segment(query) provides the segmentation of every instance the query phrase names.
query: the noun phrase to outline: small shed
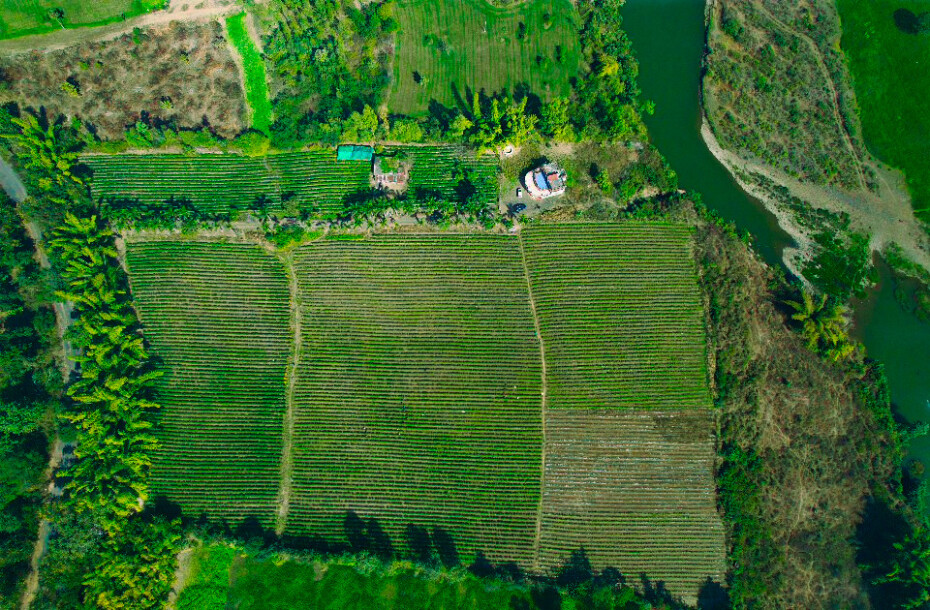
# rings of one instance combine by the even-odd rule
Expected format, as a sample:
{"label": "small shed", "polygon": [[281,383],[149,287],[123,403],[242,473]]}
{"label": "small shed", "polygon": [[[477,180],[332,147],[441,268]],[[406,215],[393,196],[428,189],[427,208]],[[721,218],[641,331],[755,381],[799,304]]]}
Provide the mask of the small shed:
{"label": "small shed", "polygon": [[357,145],[342,145],[337,148],[337,161],[358,161],[371,162],[375,153],[371,146]]}

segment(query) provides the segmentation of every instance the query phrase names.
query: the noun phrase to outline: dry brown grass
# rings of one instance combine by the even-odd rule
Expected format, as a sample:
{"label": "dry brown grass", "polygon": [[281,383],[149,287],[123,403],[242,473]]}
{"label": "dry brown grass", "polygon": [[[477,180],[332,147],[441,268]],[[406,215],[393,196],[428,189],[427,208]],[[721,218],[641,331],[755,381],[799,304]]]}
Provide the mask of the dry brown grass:
{"label": "dry brown grass", "polygon": [[842,58],[837,49],[840,30],[835,8],[830,0],[801,0],[795,3],[772,0],[716,0],[708,38],[707,72],[703,84],[708,118],[719,141],[726,149],[754,157],[801,181],[855,189],[864,187],[860,160],[863,155],[857,137],[858,130],[848,78]]}
{"label": "dry brown grass", "polygon": [[[111,41],[81,44],[65,50],[43,53],[38,51],[0,58],[0,72],[8,83],[0,97],[4,101],[13,101],[26,108],[44,109],[51,118],[61,115],[79,118],[93,127],[103,139],[119,138],[126,128],[147,114],[156,121],[171,121],[179,128],[209,125],[218,134],[225,137],[234,136],[245,128],[246,109],[238,71],[228,48],[222,27],[218,22],[200,23],[173,22],[168,25],[146,30],[139,35],[127,34]],[[73,85],[78,95],[62,90],[66,82]]]}
{"label": "dry brown grass", "polygon": [[740,243],[713,227],[699,231],[698,255],[704,262],[703,280],[710,298],[710,328],[712,368],[718,381],[728,379],[720,401],[721,440],[756,452],[763,460],[759,517],[771,532],[773,546],[784,556],[766,588],[766,597],[755,606],[761,608],[868,607],[855,557],[853,539],[868,493],[889,478],[892,468],[885,438],[872,413],[856,396],[857,379],[849,372],[827,363],[805,348],[798,335],[789,329],[779,299],[769,288],[773,276]]}

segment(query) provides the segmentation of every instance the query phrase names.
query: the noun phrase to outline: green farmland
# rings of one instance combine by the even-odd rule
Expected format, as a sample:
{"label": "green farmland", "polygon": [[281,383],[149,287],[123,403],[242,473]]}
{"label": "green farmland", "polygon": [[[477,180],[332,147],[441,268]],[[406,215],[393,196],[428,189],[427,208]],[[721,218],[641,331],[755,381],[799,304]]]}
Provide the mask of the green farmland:
{"label": "green farmland", "polygon": [[[357,161],[337,162],[335,149],[312,149],[304,151],[253,157],[234,154],[142,154],[88,155],[81,160],[94,171],[93,195],[96,200],[125,200],[148,204],[157,204],[169,201],[188,201],[199,210],[214,213],[252,209],[260,204],[270,210],[279,212],[289,205],[313,209],[325,215],[338,212],[348,196],[369,190],[371,163]],[[433,145],[396,147],[386,152],[403,152],[412,164],[409,188],[438,191],[443,196],[452,197],[453,172],[459,167],[470,172],[484,202],[497,204],[496,158],[491,155],[477,156],[473,153],[454,146]]]}
{"label": "green farmland", "polygon": [[342,535],[342,515],[347,508],[378,517],[392,538],[400,538],[408,522],[424,528],[436,524],[459,535],[459,552],[470,554],[482,549],[492,559],[531,562],[541,465],[540,363],[517,240],[504,236],[485,235],[385,236],[366,242],[323,241],[301,249],[295,260],[303,310],[303,338],[300,374],[295,397],[295,438],[315,438],[314,443],[295,443],[294,486],[289,529],[294,534]]}
{"label": "green farmland", "polygon": [[[723,533],[714,502],[712,423],[706,377],[700,304],[686,227],[668,224],[634,223],[543,225],[516,234],[380,234],[360,241],[322,239],[279,256],[245,244],[173,241],[129,243],[129,264],[135,296],[152,347],[170,372],[181,369],[192,352],[203,368],[184,368],[183,387],[172,374],[165,378],[164,422],[185,421],[191,436],[187,444],[176,442],[171,424],[158,428],[166,437],[164,455],[156,465],[153,491],[177,501],[186,512],[235,520],[253,516],[271,526],[271,499],[277,494],[275,529],[292,536],[346,543],[352,536],[346,516],[355,513],[396,547],[404,546],[409,526],[449,535],[463,563],[480,551],[493,561],[513,561],[527,570],[549,572],[583,546],[596,569],[615,566],[634,578],[641,572],[690,598],[708,577],[719,581],[724,571]],[[213,510],[175,490],[222,459],[223,438],[241,462],[260,458],[261,466],[248,481],[215,482]],[[260,488],[260,509],[238,500],[242,487]],[[245,332],[260,338],[258,351],[237,342]],[[207,364],[214,349],[223,368],[215,371]],[[643,365],[657,372],[652,382],[642,379]],[[251,436],[243,438],[243,424],[251,421]],[[219,379],[221,392],[207,389]]]}
{"label": "green farmland", "polygon": [[250,516],[269,526],[279,488],[285,369],[290,352],[289,308],[287,279],[281,264],[254,245],[184,242],[150,242],[132,244],[128,251],[132,292],[142,306],[141,317],[156,357],[165,363],[159,391],[162,413],[159,423],[160,452],[155,456],[151,480],[154,489],[195,516],[202,512],[237,523]]}
{"label": "green farmland", "polygon": [[839,0],[837,4],[843,24],[842,46],[851,69],[856,97],[861,110],[863,133],[870,151],[884,162],[904,171],[917,218],[930,224],[930,114],[926,108],[930,90],[930,35],[903,33],[895,23],[895,11],[908,9],[918,15],[930,10],[926,0],[891,1],[887,0]]}
{"label": "green farmland", "polygon": [[[59,29],[101,25],[156,10],[167,4],[166,0],[96,0],[92,2],[85,0],[0,0],[0,39],[42,33]],[[60,10],[60,15],[54,12]]]}
{"label": "green farmland", "polygon": [[569,93],[571,80],[579,70],[579,16],[569,0],[534,0],[509,8],[497,8],[482,0],[405,0],[397,7],[397,18],[401,25],[398,43],[393,86],[388,100],[392,112],[413,115],[424,113],[432,100],[449,107],[461,105],[471,108],[470,91],[483,91],[490,94],[506,89],[511,92],[523,83],[543,99]]}
{"label": "green farmland", "polygon": [[151,204],[171,200],[188,200],[199,210],[211,212],[224,212],[234,209],[251,209],[260,201],[266,201],[269,208],[280,210],[285,199],[294,198],[326,211],[337,211],[346,195],[368,189],[370,165],[366,163],[335,163],[335,151],[328,149],[316,149],[303,152],[253,157],[230,154],[207,154],[192,156],[173,154],[134,155],[98,155],[86,157],[83,161],[94,171],[93,192],[95,199],[126,199]]}

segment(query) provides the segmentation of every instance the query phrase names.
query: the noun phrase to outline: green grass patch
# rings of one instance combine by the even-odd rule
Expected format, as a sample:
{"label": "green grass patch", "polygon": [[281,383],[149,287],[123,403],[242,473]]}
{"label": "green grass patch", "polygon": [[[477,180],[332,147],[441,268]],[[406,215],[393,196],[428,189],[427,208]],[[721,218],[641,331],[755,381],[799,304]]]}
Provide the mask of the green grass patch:
{"label": "green grass patch", "polygon": [[548,586],[508,582],[491,578],[480,578],[463,569],[446,570],[436,567],[428,568],[405,561],[381,561],[370,557],[294,558],[279,553],[260,560],[244,550],[213,544],[196,549],[191,560],[188,580],[176,603],[177,610],[220,610],[224,608],[243,610],[288,610],[299,608],[346,610],[476,610],[517,608],[527,610],[558,608],[566,610],[643,610],[650,607],[628,586],[605,587],[597,590],[585,586],[573,594]]}
{"label": "green grass patch", "polygon": [[923,221],[930,222],[930,109],[930,34],[907,33],[896,24],[895,11],[908,10],[918,15],[930,9],[926,0],[838,0],[838,6],[843,25],[842,47],[848,59],[860,108],[864,135],[869,148],[878,158],[904,171],[916,214]]}
{"label": "green grass patch", "polygon": [[401,565],[389,571],[372,572],[364,560],[344,559],[340,561],[303,563],[294,561],[281,563],[244,558],[233,564],[229,594],[230,607],[246,610],[289,610],[295,608],[328,608],[344,610],[389,610],[459,608],[513,608],[512,602],[524,601],[529,609],[530,595],[513,585],[490,586],[469,573],[458,573],[453,577],[431,577],[421,569]]}
{"label": "green grass patch", "polygon": [[168,3],[164,0],[0,0],[0,39],[12,38],[63,29],[104,25],[163,8]]}
{"label": "green grass patch", "polygon": [[400,25],[393,86],[388,104],[393,112],[413,115],[424,113],[433,99],[446,106],[471,105],[469,92],[483,90],[490,94],[506,89],[511,92],[523,83],[543,99],[570,93],[570,79],[578,73],[580,54],[579,30],[580,18],[569,0],[534,0],[507,8],[494,7],[484,0],[407,0],[399,4],[396,15]]}
{"label": "green grass patch", "polygon": [[244,85],[248,104],[251,110],[251,127],[267,134],[272,121],[272,107],[269,96],[264,60],[258,48],[249,34],[246,23],[247,14],[243,12],[227,18],[226,23],[229,39],[239,54],[243,63],[245,81]]}

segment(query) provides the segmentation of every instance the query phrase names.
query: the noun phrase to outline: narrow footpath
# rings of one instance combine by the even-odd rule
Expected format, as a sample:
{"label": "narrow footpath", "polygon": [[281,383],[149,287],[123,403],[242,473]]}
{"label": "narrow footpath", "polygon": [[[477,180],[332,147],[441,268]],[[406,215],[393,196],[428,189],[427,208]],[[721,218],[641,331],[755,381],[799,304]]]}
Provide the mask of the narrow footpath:
{"label": "narrow footpath", "polygon": [[539,552],[541,543],[543,508],[543,500],[546,480],[547,438],[546,430],[547,416],[547,369],[545,347],[538,316],[527,263],[522,231],[519,235],[519,244],[522,264],[527,291],[535,332],[538,342],[540,355],[541,385],[541,456],[540,489],[535,526],[533,554],[533,570],[539,573]]}
{"label": "narrow footpath", "polygon": [[283,423],[283,439],[278,503],[275,531],[279,537],[283,534],[286,526],[289,509],[293,476],[293,456],[292,449],[294,430],[295,408],[294,410],[297,379],[302,353],[302,321],[300,295],[297,277],[293,259],[293,251],[278,255],[287,273],[289,288],[290,324],[292,331],[292,354],[286,372],[285,413]]}
{"label": "narrow footpath", "polygon": [[[66,340],[67,332],[71,322],[73,304],[56,302],[53,305],[61,347],[60,365],[63,379],[67,382],[76,367],[73,346]],[[21,601],[21,610],[28,610],[34,599],[38,586],[39,574],[38,569],[39,563],[45,552],[51,528],[49,522],[44,519],[40,521],[36,540],[30,562],[30,572],[26,580],[26,586]],[[28,198],[28,193],[22,181],[11,166],[0,157],[0,185],[14,203],[18,205]],[[36,248],[36,258],[44,270],[50,268],[50,261],[41,246],[41,234],[37,226],[31,222],[26,222],[25,227]],[[61,462],[63,445],[60,438],[56,436],[45,474],[51,492],[53,475]]]}

